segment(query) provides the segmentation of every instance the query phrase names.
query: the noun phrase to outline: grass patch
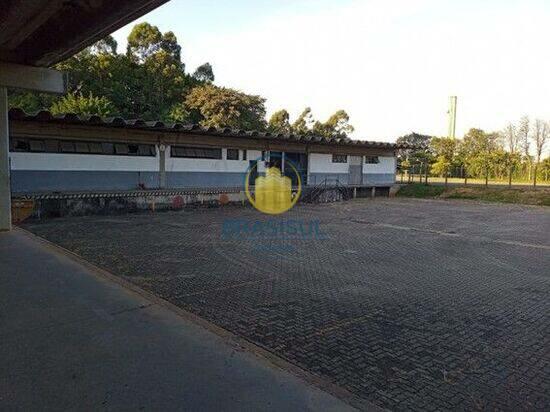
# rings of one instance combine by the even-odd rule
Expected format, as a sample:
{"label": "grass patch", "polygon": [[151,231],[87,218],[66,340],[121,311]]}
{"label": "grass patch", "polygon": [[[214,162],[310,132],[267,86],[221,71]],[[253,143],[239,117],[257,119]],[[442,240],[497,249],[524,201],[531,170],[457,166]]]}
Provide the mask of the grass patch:
{"label": "grass patch", "polygon": [[460,199],[467,199],[494,202],[524,204],[533,205],[550,206],[550,188],[541,188],[537,189],[523,188],[496,188],[474,187],[450,187],[446,189],[444,186],[434,186],[417,183],[404,186],[397,192],[397,196],[423,198]]}

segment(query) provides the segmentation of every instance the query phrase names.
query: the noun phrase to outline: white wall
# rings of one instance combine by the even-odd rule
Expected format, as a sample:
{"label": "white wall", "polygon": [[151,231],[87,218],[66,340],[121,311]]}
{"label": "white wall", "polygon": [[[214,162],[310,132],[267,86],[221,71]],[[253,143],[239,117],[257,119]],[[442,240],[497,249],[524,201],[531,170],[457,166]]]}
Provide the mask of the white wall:
{"label": "white wall", "polygon": [[369,164],[363,163],[363,173],[374,174],[380,173],[381,174],[391,174],[395,173],[396,167],[396,161],[395,157],[391,156],[379,156],[379,164]]}
{"label": "white wall", "polygon": [[348,163],[332,163],[332,154],[328,154],[310,153],[309,156],[308,163],[309,173],[349,173],[349,155],[348,158]]}
{"label": "white wall", "polygon": [[12,170],[70,171],[149,171],[153,172],[159,170],[159,165],[158,152],[155,157],[151,156],[128,156],[114,155],[53,153],[42,153],[10,152],[9,154]]}

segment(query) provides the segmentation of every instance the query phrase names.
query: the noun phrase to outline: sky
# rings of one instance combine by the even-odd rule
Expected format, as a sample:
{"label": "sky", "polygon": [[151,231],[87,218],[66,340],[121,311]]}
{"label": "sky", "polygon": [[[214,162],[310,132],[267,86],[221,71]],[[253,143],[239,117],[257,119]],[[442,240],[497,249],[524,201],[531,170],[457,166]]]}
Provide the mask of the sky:
{"label": "sky", "polygon": [[229,87],[265,97],[268,116],[274,111],[284,108],[290,112],[292,122],[306,106],[310,106],[316,119],[325,120],[336,110],[346,110],[355,129],[352,138],[389,141],[411,132],[442,136],[447,133],[448,96],[458,95],[457,138],[473,127],[496,131],[525,115],[550,121],[550,1],[544,0],[257,0],[215,1],[211,0],[173,0],[113,34],[122,53],[126,47],[126,38],[135,22],[147,21],[163,31],[174,31],[182,48],[182,58],[189,73],[205,61],[213,65],[217,85]]}

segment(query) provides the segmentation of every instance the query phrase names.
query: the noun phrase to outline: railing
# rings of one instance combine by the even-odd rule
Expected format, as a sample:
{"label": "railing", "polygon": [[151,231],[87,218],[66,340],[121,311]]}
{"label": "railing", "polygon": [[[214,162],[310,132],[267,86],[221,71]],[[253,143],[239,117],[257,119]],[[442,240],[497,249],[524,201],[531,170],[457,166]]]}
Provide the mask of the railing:
{"label": "railing", "polygon": [[322,194],[326,193],[330,190],[336,190],[340,195],[343,201],[344,200],[352,199],[353,195],[352,189],[341,183],[338,178],[325,178],[324,180],[317,184],[313,186],[306,187],[303,193],[302,201],[306,202],[311,203],[317,202]]}

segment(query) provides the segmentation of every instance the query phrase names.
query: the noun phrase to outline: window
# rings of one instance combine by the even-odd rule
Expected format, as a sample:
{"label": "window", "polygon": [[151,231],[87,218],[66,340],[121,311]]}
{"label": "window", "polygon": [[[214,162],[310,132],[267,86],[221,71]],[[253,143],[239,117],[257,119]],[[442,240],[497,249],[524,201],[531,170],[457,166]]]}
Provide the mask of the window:
{"label": "window", "polygon": [[74,153],[75,151],[75,147],[74,142],[66,141],[62,141],[61,140],[60,145],[61,152],[68,153]]}
{"label": "window", "polygon": [[29,146],[29,142],[27,140],[19,139],[15,139],[11,141],[12,145],[12,150],[15,151],[28,151],[30,150]]}
{"label": "window", "polygon": [[90,142],[88,145],[89,147],[89,152],[93,154],[101,154],[103,153],[103,149],[101,143]]}
{"label": "window", "polygon": [[55,140],[47,140],[44,142],[45,146],[45,151],[51,153],[58,153],[60,150],[59,145],[59,141]]}
{"label": "window", "polygon": [[115,144],[115,154],[120,155],[128,155],[129,153],[129,149],[127,144]]}
{"label": "window", "polygon": [[76,142],[75,144],[75,148],[77,153],[89,153],[90,151],[88,144],[89,143],[83,142]]}
{"label": "window", "polygon": [[45,149],[44,145],[44,141],[38,140],[30,140],[29,143],[29,147],[31,152],[43,152]]}
{"label": "window", "polygon": [[171,157],[193,158],[212,159],[222,159],[222,152],[221,148],[208,148],[198,147],[176,146],[171,146]]}
{"label": "window", "polygon": [[102,153],[106,155],[110,155],[115,154],[115,150],[114,145],[113,143],[103,143],[101,144],[102,148]]}
{"label": "window", "polygon": [[19,152],[35,152],[58,153],[92,154],[117,155],[152,156],[156,155],[155,145],[151,144],[145,144],[139,145],[135,144],[96,142],[74,141],[50,139],[19,139],[10,139],[10,151]]}
{"label": "window", "polygon": [[243,160],[247,160],[247,151],[245,148],[243,151]]}
{"label": "window", "polygon": [[138,155],[143,156],[154,156],[156,155],[156,151],[154,146],[152,145],[139,145],[138,150]]}
{"label": "window", "polygon": [[237,149],[227,149],[227,160],[239,160],[239,150]]}
{"label": "window", "polygon": [[333,154],[332,157],[332,163],[347,163],[347,155]]}
{"label": "window", "polygon": [[134,144],[129,144],[128,147],[128,154],[133,155],[137,155],[139,150],[139,146]]}
{"label": "window", "polygon": [[365,163],[368,164],[378,164],[379,162],[379,157],[377,156],[365,156]]}

